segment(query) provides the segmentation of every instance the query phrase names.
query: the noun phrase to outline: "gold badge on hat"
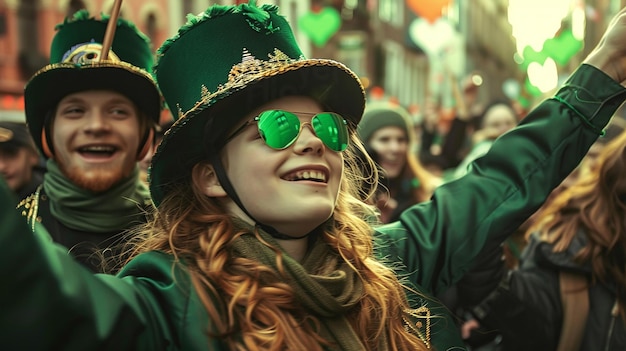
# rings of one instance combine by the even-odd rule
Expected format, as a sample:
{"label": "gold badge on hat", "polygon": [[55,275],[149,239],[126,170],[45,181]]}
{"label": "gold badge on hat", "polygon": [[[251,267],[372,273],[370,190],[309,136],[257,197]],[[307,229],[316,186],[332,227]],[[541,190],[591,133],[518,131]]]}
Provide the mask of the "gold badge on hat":
{"label": "gold badge on hat", "polygon": [[[91,42],[78,45],[74,47],[67,53],[63,59],[63,62],[70,63],[85,65],[102,61],[102,55],[103,45],[99,43]],[[109,61],[120,62],[119,57],[112,52],[109,52],[107,58]]]}
{"label": "gold badge on hat", "polygon": [[5,142],[10,141],[13,137],[14,132],[10,130],[5,128],[0,127],[0,142]]}

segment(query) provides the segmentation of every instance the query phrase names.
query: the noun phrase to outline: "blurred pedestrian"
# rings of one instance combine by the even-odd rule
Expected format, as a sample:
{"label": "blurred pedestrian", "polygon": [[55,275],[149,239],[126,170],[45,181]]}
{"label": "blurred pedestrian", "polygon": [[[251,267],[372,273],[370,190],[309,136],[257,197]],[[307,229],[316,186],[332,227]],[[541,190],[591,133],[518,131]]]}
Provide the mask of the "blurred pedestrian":
{"label": "blurred pedestrian", "polygon": [[454,108],[454,117],[449,123],[448,128],[440,128],[442,114],[440,105],[430,100],[426,103],[421,127],[420,144],[418,155],[423,166],[446,181],[468,152],[468,135],[475,130],[476,120],[480,117],[478,112],[481,108],[478,98],[480,86],[475,83],[471,76],[464,79],[460,88],[456,77],[451,77],[451,84],[456,104]]}
{"label": "blurred pedestrian", "polygon": [[0,122],[0,175],[4,178],[11,189],[15,192],[18,199],[22,199],[35,191],[42,181],[45,168],[40,165],[40,156],[32,139],[27,127],[24,123],[12,122]]}
{"label": "blurred pedestrian", "polygon": [[414,151],[416,142],[413,125],[408,111],[399,105],[387,102],[378,102],[368,105],[358,127],[358,135],[365,145],[370,155],[381,167],[382,171],[378,192],[374,201],[381,214],[381,222],[387,223],[397,220],[399,216],[404,210],[413,205],[430,199],[437,186],[441,184],[441,179],[428,171],[421,164]]}
{"label": "blurred pedestrian", "polygon": [[469,152],[459,164],[451,175],[452,179],[456,179],[465,174],[473,161],[487,153],[496,138],[515,127],[518,122],[516,112],[508,101],[497,100],[490,103],[484,110],[483,114],[475,123],[479,125],[479,128],[474,130],[471,137],[472,141],[472,146]]}

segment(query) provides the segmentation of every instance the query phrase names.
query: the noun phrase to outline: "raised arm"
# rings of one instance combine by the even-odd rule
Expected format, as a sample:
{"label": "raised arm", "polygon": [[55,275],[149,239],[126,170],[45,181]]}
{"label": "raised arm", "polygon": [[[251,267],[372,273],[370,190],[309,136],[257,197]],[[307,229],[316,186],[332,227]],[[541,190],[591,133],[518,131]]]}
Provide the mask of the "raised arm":
{"label": "raised arm", "polygon": [[383,248],[381,255],[392,261],[400,261],[410,280],[429,292],[438,293],[458,280],[467,270],[474,258],[481,250],[496,247],[544,202],[549,193],[576,167],[626,97],[626,89],[619,84],[626,78],[626,16],[623,9],[612,22],[600,43],[558,92],[535,108],[517,127],[497,139],[486,156],[475,161],[465,177],[442,186],[435,192],[432,201],[412,207],[403,214],[400,221],[380,228],[376,236]]}

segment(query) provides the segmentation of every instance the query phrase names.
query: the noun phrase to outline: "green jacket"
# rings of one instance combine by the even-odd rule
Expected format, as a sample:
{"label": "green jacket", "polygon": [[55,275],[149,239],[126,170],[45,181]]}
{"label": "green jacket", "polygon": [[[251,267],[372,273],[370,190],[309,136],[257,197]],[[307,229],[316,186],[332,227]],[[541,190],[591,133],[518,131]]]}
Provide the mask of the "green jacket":
{"label": "green jacket", "polygon": [[[518,127],[499,138],[486,156],[477,160],[465,177],[442,186],[435,192],[432,201],[414,206],[402,215],[400,221],[378,228],[375,237],[377,256],[391,263],[403,280],[423,294],[433,296],[458,280],[468,269],[474,257],[485,247],[495,247],[541,205],[547,196],[577,165],[626,96],[626,90],[592,66],[582,66],[558,93],[558,99],[548,99],[526,117]],[[157,252],[146,253],[137,257],[116,276],[94,275],[73,260],[44,236],[32,235],[23,218],[16,213],[13,201],[0,201],[0,278],[3,283],[0,293],[0,342],[5,349],[40,350],[44,349],[65,350],[223,350],[218,340],[211,339],[204,334],[210,321],[191,285],[184,266],[174,264],[171,256]],[[455,346],[463,348],[457,329],[451,318],[433,318],[431,333],[434,350],[447,350]],[[409,298],[415,308],[427,302],[435,315],[445,315],[445,311],[428,298],[410,294]],[[9,199],[10,193],[5,183],[0,183],[0,198]]]}

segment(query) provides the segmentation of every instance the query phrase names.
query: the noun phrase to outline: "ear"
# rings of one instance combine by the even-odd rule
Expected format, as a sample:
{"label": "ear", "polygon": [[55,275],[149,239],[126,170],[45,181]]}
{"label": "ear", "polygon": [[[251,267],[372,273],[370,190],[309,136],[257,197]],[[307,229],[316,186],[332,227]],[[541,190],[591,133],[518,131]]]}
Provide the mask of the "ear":
{"label": "ear", "polygon": [[144,159],[152,148],[154,141],[154,129],[150,127],[148,135],[144,144],[137,157],[137,161],[140,161]]}
{"label": "ear", "polygon": [[53,154],[50,147],[49,147],[47,135],[46,131],[46,127],[42,129],[41,138],[42,150],[44,154],[47,158],[53,158]]}
{"label": "ear", "polygon": [[226,197],[227,194],[221,185],[219,181],[212,165],[207,162],[200,162],[195,165],[192,170],[192,181],[194,186],[207,196],[212,197]]}
{"label": "ear", "polygon": [[31,166],[32,167],[36,166],[39,162],[39,159],[40,157],[36,149],[28,149],[27,151],[29,154],[29,163]]}

